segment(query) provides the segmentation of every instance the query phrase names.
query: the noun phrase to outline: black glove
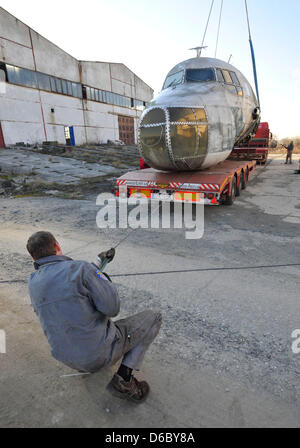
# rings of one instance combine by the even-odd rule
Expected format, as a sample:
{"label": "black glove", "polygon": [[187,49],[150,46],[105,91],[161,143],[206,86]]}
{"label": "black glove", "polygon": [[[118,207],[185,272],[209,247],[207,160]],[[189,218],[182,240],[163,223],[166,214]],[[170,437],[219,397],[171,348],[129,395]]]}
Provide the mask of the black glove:
{"label": "black glove", "polygon": [[116,252],[114,248],[113,248],[106,252],[104,252],[98,255],[98,257],[102,262],[107,259],[110,264],[113,260],[115,256]]}

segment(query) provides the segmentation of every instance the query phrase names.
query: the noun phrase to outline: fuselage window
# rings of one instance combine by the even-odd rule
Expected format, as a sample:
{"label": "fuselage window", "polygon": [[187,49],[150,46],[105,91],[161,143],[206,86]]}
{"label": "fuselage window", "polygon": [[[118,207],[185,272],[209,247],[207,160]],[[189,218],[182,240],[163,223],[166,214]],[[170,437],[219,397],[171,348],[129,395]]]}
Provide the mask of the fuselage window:
{"label": "fuselage window", "polygon": [[175,85],[179,84],[182,82],[183,76],[184,71],[182,70],[178,72],[167,77],[164,84],[163,89],[163,90]]}
{"label": "fuselage window", "polygon": [[222,83],[226,82],[225,81],[222,71],[223,70],[217,69],[216,70],[217,76],[217,80]]}
{"label": "fuselage window", "polygon": [[245,85],[246,96],[250,97],[251,95],[249,86],[246,82]]}
{"label": "fuselage window", "polygon": [[234,83],[234,84],[239,86],[240,84],[240,83],[237,76],[235,72],[230,71],[230,74],[232,79]]}
{"label": "fuselage window", "polygon": [[229,71],[225,70],[221,71],[223,72],[223,77],[224,75],[225,81],[226,83],[233,84],[233,81],[230,75]]}
{"label": "fuselage window", "polygon": [[189,82],[203,82],[216,81],[214,70],[211,68],[205,68],[203,69],[188,69],[186,72],[186,81]]}

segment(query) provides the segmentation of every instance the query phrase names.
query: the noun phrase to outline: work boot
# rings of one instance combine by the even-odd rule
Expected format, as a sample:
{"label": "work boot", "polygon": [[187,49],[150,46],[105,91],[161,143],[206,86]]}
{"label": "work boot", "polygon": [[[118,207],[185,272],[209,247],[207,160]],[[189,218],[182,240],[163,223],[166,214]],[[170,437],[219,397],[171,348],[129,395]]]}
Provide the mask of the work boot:
{"label": "work boot", "polygon": [[137,403],[141,403],[145,401],[149,393],[150,388],[147,382],[144,381],[140,382],[132,376],[130,381],[126,382],[122,377],[117,374],[115,374],[113,378],[109,384],[108,383],[107,389],[112,395],[122,399],[127,399],[133,402]]}

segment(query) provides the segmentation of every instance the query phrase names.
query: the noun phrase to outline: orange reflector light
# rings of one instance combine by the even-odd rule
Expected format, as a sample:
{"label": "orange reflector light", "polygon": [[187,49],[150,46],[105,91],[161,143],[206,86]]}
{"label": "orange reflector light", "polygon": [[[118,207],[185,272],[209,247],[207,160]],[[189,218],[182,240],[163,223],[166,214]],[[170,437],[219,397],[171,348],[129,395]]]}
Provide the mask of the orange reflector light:
{"label": "orange reflector light", "polygon": [[140,189],[130,189],[130,196],[133,197],[142,197],[151,198],[151,192],[150,190]]}
{"label": "orange reflector light", "polygon": [[174,199],[177,201],[200,202],[201,200],[201,193],[195,192],[176,192],[174,196]]}

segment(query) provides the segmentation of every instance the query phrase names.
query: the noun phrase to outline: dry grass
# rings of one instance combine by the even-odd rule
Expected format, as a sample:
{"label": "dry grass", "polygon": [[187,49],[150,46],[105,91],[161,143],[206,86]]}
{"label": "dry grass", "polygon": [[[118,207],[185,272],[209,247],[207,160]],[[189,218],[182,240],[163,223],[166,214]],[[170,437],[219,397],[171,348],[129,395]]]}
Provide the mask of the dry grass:
{"label": "dry grass", "polygon": [[271,150],[272,153],[281,154],[286,154],[287,150],[283,147],[282,148],[281,144],[288,146],[291,141],[295,142],[294,143],[294,149],[293,154],[300,154],[300,137],[296,137],[292,138],[286,138],[279,140],[278,139],[278,144],[277,148]]}

